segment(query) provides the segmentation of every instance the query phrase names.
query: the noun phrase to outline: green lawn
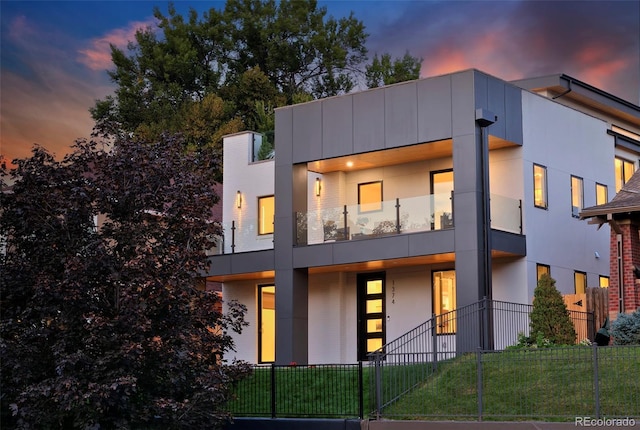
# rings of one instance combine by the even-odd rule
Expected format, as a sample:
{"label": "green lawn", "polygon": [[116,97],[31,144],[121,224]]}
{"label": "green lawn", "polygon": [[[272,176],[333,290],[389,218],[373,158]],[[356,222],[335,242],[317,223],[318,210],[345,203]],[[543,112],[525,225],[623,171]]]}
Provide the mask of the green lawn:
{"label": "green lawn", "polygon": [[[478,354],[470,354],[439,363],[436,371],[428,364],[396,365],[384,364],[382,393],[385,402],[393,401],[383,409],[382,416],[391,419],[478,419],[481,408],[482,420],[521,420],[571,421],[577,416],[596,417],[596,409],[593,348],[588,347],[563,348],[504,351],[482,354],[482,405],[478,405]],[[338,366],[275,367],[276,393],[276,417],[358,417],[358,368]],[[600,416],[640,418],[640,347],[614,347],[597,349]],[[230,403],[230,411],[236,416],[271,416],[271,368],[260,368],[239,384],[236,391],[237,399]],[[374,394],[370,392],[370,378],[375,377],[373,368],[365,365],[363,370],[364,408],[365,418],[373,409]]]}

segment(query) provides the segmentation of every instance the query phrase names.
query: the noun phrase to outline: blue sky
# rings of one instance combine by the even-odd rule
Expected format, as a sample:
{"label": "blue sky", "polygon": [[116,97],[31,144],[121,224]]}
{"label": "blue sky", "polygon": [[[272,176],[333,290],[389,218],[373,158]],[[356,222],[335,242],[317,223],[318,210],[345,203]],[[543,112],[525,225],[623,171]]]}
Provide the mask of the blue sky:
{"label": "blue sky", "polygon": [[[509,0],[385,1],[364,0],[354,1],[328,0],[319,2],[334,17],[346,16],[351,10],[366,26],[370,54],[386,52],[398,57],[408,50],[415,56],[423,58],[421,76],[425,77],[471,68],[476,68],[507,80],[561,73],[567,74],[637,104],[640,99],[640,0],[580,1]],[[0,0],[0,153],[9,159],[28,156],[34,142],[46,147],[61,158],[75,139],[89,136],[93,123],[87,109],[115,90],[105,71],[110,69],[109,42],[124,47],[133,36],[136,29],[154,23],[152,13],[155,5],[166,13],[168,1],[23,1]],[[200,12],[223,7],[224,2],[174,0],[177,10],[184,14],[192,7]]]}

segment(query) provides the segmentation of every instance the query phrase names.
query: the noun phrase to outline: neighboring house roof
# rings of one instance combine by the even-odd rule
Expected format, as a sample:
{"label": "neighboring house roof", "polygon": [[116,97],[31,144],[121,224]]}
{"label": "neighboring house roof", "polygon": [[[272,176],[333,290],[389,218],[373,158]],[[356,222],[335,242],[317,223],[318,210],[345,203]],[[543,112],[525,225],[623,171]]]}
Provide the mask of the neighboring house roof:
{"label": "neighboring house roof", "polygon": [[640,212],[640,170],[635,172],[632,176],[610,202],[600,205],[584,208],[580,213],[580,218],[582,219],[615,214],[630,214],[636,212]]}

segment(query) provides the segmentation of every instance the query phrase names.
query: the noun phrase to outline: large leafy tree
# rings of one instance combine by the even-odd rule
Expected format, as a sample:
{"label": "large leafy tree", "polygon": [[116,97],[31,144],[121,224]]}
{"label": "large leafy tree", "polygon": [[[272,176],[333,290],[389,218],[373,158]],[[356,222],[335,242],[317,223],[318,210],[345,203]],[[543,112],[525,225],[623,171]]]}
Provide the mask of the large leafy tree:
{"label": "large leafy tree", "polygon": [[[246,372],[246,365],[224,359],[233,346],[229,332],[243,328],[243,307],[228,302],[228,313],[222,314],[219,296],[197,287],[196,276],[208,269],[205,249],[211,247],[210,238],[220,233],[218,224],[211,221],[211,208],[218,200],[210,184],[211,171],[217,170],[216,159],[204,150],[186,152],[183,140],[168,137],[146,145],[124,140],[108,151],[93,142],[78,142],[72,153],[59,162],[38,146],[30,158],[18,160],[16,170],[1,169],[0,179],[5,183],[0,214],[0,231],[3,235],[0,284],[0,331],[2,427],[47,428],[215,428],[227,417],[224,407],[232,384]],[[14,185],[6,187],[8,177]]]}
{"label": "large leafy tree", "polygon": [[346,92],[354,88],[366,56],[364,24],[353,16],[337,19],[327,15],[326,8],[317,7],[317,0],[228,0],[223,10],[211,9],[200,17],[193,9],[185,20],[171,4],[166,15],[156,8],[154,13],[158,23],[157,28],[146,28],[138,31],[126,51],[112,45],[112,58],[115,68],[108,73],[117,87],[114,95],[98,101],[91,110],[98,132],[107,135],[157,137],[164,131],[180,132],[189,121],[183,112],[204,111],[196,105],[212,94],[220,95],[223,105],[216,120],[232,128],[234,118],[241,120],[248,129],[254,126],[256,100],[266,106],[276,107],[306,97],[322,97]]}

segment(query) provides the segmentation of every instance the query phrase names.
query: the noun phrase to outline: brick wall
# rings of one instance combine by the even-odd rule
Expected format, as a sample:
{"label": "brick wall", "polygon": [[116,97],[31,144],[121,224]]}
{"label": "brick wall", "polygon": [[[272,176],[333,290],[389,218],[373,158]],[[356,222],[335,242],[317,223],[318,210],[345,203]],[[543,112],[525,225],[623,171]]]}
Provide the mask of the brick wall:
{"label": "brick wall", "polygon": [[627,220],[618,222],[621,231],[622,243],[622,272],[624,305],[625,309],[620,309],[619,298],[620,289],[618,287],[619,282],[618,267],[618,234],[611,228],[610,249],[610,272],[609,301],[609,311],[610,319],[614,320],[621,311],[627,313],[635,311],[640,305],[640,285],[634,273],[634,266],[640,267],[640,233],[638,225],[634,222]]}

